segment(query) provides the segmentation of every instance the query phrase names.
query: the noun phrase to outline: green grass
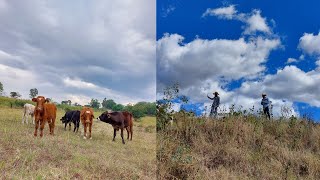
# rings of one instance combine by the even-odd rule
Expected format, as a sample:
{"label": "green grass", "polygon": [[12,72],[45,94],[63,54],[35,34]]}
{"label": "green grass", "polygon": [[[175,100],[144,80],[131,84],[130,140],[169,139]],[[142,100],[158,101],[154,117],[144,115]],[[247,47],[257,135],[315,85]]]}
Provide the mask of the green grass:
{"label": "green grass", "polygon": [[[113,130],[111,125],[95,120],[93,124],[92,133],[93,140],[83,140],[80,132],[76,133],[70,130],[65,131],[60,119],[65,113],[60,109],[57,114],[55,136],[50,136],[49,131],[48,124],[45,126],[43,138],[33,136],[34,128],[34,124],[21,124],[22,112],[22,108],[14,108],[0,107],[0,179],[70,179],[74,178],[79,179],[155,179],[156,175],[156,136],[155,129],[156,121],[154,117],[148,117],[142,118],[140,122],[134,122],[133,133],[133,140],[129,141],[125,139],[126,145],[121,144],[120,132],[117,132],[116,142],[112,142]],[[152,127],[150,132],[144,129],[148,127]],[[96,117],[100,116],[100,112],[95,112]]]}

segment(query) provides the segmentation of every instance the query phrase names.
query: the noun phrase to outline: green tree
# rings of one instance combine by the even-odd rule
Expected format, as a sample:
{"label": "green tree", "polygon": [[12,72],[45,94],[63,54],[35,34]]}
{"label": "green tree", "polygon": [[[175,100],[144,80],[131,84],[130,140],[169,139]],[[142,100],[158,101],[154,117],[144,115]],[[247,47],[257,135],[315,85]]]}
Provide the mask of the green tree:
{"label": "green tree", "polygon": [[22,96],[17,92],[10,92],[10,97],[14,98],[18,98]]}
{"label": "green tree", "polygon": [[96,99],[91,99],[90,106],[93,108],[99,108],[100,106],[100,102]]}
{"label": "green tree", "polygon": [[112,109],[113,111],[114,107],[114,106],[118,105],[113,101],[115,100],[110,99],[106,100],[106,98],[104,98],[102,103],[102,107],[109,109]]}
{"label": "green tree", "polygon": [[3,85],[0,81],[0,95],[2,95],[3,91]]}
{"label": "green tree", "polygon": [[34,89],[30,89],[30,94],[29,94],[31,99],[37,96],[38,95],[38,91],[37,88],[32,88]]}
{"label": "green tree", "polygon": [[111,110],[116,111],[121,111],[125,108],[124,107],[122,104],[118,104],[112,107],[114,108]]}
{"label": "green tree", "polygon": [[152,116],[156,115],[156,103],[148,103],[146,107],[146,111],[147,115],[154,115]]}

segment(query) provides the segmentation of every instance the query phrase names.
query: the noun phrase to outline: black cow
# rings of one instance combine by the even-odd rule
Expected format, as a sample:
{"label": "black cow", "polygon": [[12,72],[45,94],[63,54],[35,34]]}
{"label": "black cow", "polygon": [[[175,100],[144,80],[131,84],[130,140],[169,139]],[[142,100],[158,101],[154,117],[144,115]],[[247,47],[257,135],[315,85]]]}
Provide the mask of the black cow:
{"label": "black cow", "polygon": [[78,132],[80,121],[80,111],[78,110],[74,110],[76,111],[70,111],[66,112],[64,117],[61,118],[62,123],[65,123],[65,131],[66,129],[67,124],[69,124],[69,130],[71,130],[71,123],[75,124],[74,125],[74,132]]}
{"label": "black cow", "polygon": [[108,123],[112,125],[114,129],[114,132],[113,141],[115,141],[116,133],[120,128],[121,132],[122,143],[125,144],[123,136],[123,129],[126,128],[128,135],[127,139],[128,138],[129,140],[129,131],[131,134],[131,141],[132,139],[132,127],[133,125],[132,114],[128,112],[121,112],[115,111],[117,112],[105,112],[100,115],[97,119],[98,119],[101,121]]}

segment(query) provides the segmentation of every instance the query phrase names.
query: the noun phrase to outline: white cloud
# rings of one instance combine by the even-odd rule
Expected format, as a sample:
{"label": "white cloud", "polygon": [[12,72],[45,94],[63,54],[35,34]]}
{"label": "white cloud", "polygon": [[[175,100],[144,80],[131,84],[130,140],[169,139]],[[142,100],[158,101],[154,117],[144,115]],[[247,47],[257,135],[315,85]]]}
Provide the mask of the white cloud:
{"label": "white cloud", "polygon": [[[217,16],[218,18],[232,20],[237,20],[245,23],[246,25],[244,28],[244,34],[254,34],[257,32],[263,32],[267,34],[271,34],[272,33],[271,29],[268,25],[267,20],[267,18],[261,16],[261,11],[256,9],[252,10],[252,12],[250,13],[238,13],[235,7],[235,5],[230,5],[230,6],[213,9],[208,8],[203,14],[202,17],[209,16]],[[275,27],[275,22],[272,18],[271,22]]]}
{"label": "white cloud", "polygon": [[319,58],[316,62],[316,64],[318,67],[319,69],[320,65],[320,60]]}
{"label": "white cloud", "polygon": [[157,47],[157,78],[158,84],[172,84],[176,82],[181,82],[182,89],[209,80],[217,80],[223,76],[223,79],[228,80],[237,80],[241,78],[256,78],[265,71],[265,67],[264,63],[266,62],[270,52],[280,46],[280,39],[267,39],[259,37],[251,39],[247,41],[242,38],[235,40],[216,39],[210,40],[200,39],[196,39],[186,44],[183,43],[183,36],[176,34],[166,34],[165,36],[158,40]]}
{"label": "white cloud", "polygon": [[235,10],[235,5],[230,5],[230,6],[213,9],[209,8],[204,12],[206,13],[203,13],[202,17],[209,16],[209,15],[212,16],[216,16],[223,19],[232,19],[237,12],[236,8]]}
{"label": "white cloud", "polygon": [[305,56],[304,55],[300,55],[299,58],[299,60],[304,60],[305,58]]}
{"label": "white cloud", "polygon": [[284,99],[288,100],[292,102],[296,101],[299,102],[304,102],[314,106],[320,107],[320,99],[317,94],[320,89],[317,84],[320,84],[320,71],[314,70],[307,72],[305,72],[295,66],[286,66],[282,69],[278,70],[276,74],[272,75],[267,75],[262,81],[258,82],[244,82],[239,89],[239,93],[248,96],[253,92],[261,93],[266,92],[272,97],[276,99]]}
{"label": "white cloud", "polygon": [[257,31],[268,33],[272,32],[271,31],[269,27],[266,22],[266,18],[261,17],[261,11],[259,10],[253,10],[252,14],[248,17],[244,19],[244,23],[245,21],[247,23],[247,27],[245,29],[244,33],[247,34],[251,34],[256,32]]}
{"label": "white cloud", "polygon": [[294,63],[298,62],[298,60],[294,58],[288,58],[287,62],[285,63],[288,64]]}
{"label": "white cloud", "polygon": [[307,54],[312,55],[320,55],[320,33],[319,31],[318,35],[313,35],[313,33],[304,33],[304,35],[300,38],[298,47],[304,52]]}
{"label": "white cloud", "polygon": [[91,83],[82,81],[83,80],[77,79],[70,79],[68,76],[67,78],[63,80],[63,81],[66,86],[70,86],[80,88],[92,89],[96,89],[97,87],[97,86]]}

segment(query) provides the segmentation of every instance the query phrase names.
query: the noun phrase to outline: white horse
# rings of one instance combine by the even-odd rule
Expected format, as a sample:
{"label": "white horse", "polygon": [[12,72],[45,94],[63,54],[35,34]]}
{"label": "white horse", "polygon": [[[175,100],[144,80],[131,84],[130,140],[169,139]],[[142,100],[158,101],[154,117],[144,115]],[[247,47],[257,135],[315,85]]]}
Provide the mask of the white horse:
{"label": "white horse", "polygon": [[26,103],[24,106],[23,112],[22,123],[26,122],[27,125],[28,123],[28,116],[31,115],[33,125],[34,123],[35,125],[34,118],[34,112],[35,106],[31,104]]}

